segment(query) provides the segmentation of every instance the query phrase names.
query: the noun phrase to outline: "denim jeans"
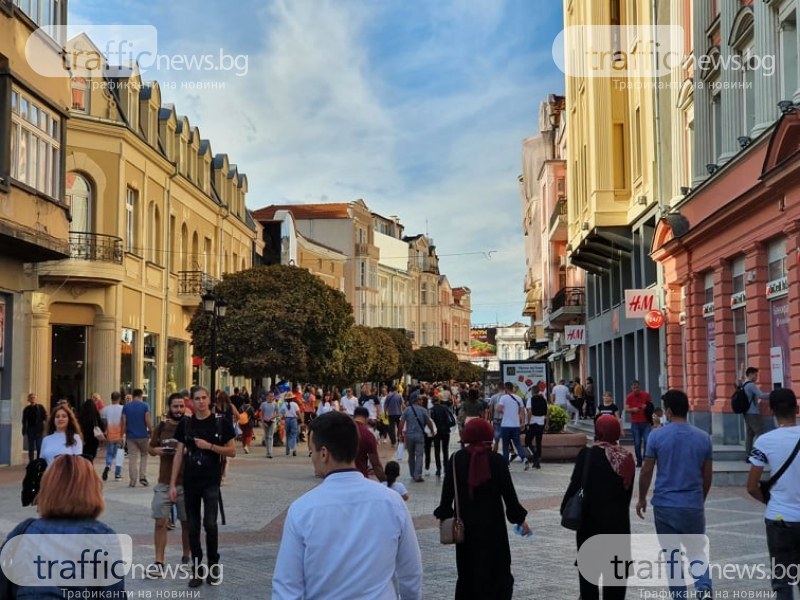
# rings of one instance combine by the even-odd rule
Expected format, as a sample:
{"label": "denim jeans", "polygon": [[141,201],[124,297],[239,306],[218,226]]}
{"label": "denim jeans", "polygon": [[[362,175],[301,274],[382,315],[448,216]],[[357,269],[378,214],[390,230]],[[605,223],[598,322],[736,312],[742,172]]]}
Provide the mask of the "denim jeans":
{"label": "denim jeans", "polygon": [[414,435],[412,436],[406,435],[405,443],[408,454],[408,459],[409,473],[413,480],[422,478],[423,456],[425,441],[425,436]]}
{"label": "denim jeans", "polygon": [[631,429],[637,465],[641,465],[642,463],[647,441],[651,427],[646,423],[631,423]]}
{"label": "denim jeans", "polygon": [[194,565],[202,562],[203,554],[201,542],[201,522],[206,534],[206,547],[209,565],[219,563],[218,542],[218,529],[217,520],[219,508],[220,490],[219,486],[213,485],[199,489],[192,489],[184,485],[184,497],[189,529],[189,541]]}
{"label": "denim jeans", "polygon": [[265,438],[266,456],[270,457],[272,456],[274,441],[275,421],[274,419],[271,421],[263,423],[263,427]]}
{"label": "denim jeans", "polygon": [[[800,590],[800,581],[793,579],[799,575],[796,571],[800,562],[800,522],[794,522],[776,521],[765,519],[766,525],[766,537],[770,556],[776,567],[775,575],[783,575],[779,577],[772,577],[772,590],[776,593],[775,600],[793,600],[793,586]],[[777,566],[782,565],[784,570]]]}
{"label": "denim jeans", "polygon": [[[116,457],[117,450],[121,447],[122,442],[120,439],[116,441],[106,441],[105,445],[106,449],[105,464],[106,467],[110,468]],[[115,466],[115,478],[121,477],[122,473],[122,465],[120,464]]]}
{"label": "denim jeans", "polygon": [[298,433],[298,422],[296,418],[285,418],[286,438],[286,456],[296,449]]}
{"label": "denim jeans", "polygon": [[[672,508],[655,506],[653,510],[656,531],[663,549],[675,545],[661,540],[663,535],[697,534],[702,536],[705,532],[705,523],[704,510],[695,508]],[[708,556],[704,551],[704,545],[693,535],[689,535],[680,540],[685,550],[685,557],[691,566],[693,561],[704,561],[706,565],[705,572],[698,574],[695,569],[691,574],[695,579],[695,589],[698,593],[706,591],[712,592],[712,584],[707,566],[708,562]],[[683,569],[670,573],[670,557],[665,557],[667,576],[670,580],[670,597],[675,598],[688,598]]]}
{"label": "denim jeans", "polygon": [[525,450],[520,440],[520,427],[501,427],[501,436],[503,444],[503,456],[507,464],[509,463],[509,448],[512,442],[521,461],[524,462],[526,454],[525,455]]}

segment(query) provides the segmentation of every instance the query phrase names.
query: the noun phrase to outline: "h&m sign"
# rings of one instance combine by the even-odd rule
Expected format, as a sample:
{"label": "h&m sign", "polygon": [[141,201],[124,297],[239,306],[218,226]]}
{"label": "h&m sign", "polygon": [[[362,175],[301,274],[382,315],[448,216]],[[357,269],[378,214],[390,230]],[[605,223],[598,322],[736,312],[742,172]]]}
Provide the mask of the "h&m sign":
{"label": "h&m sign", "polygon": [[564,340],[566,344],[571,346],[582,345],[586,343],[585,336],[585,325],[565,325]]}
{"label": "h&m sign", "polygon": [[646,316],[650,311],[660,309],[657,297],[657,291],[654,289],[630,289],[625,291],[625,314],[626,318],[641,318]]}

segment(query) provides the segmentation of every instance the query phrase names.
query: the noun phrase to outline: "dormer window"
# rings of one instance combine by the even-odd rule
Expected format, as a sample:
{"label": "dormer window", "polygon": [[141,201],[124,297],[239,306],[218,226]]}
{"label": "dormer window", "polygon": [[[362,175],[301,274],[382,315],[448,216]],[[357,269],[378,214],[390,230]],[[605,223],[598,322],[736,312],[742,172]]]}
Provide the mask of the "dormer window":
{"label": "dormer window", "polygon": [[90,99],[89,94],[89,87],[86,79],[82,77],[75,77],[71,79],[72,91],[72,109],[78,111],[85,113],[89,113],[89,103]]}

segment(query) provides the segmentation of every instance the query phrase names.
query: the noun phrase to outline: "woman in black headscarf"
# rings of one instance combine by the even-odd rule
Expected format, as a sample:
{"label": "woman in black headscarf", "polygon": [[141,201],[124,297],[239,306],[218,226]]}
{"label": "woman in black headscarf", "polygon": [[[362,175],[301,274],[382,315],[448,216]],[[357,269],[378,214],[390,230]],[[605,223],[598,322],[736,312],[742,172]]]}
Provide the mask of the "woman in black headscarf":
{"label": "woman in black headscarf", "polygon": [[[506,521],[520,525],[525,536],[530,530],[526,520],[527,510],[519,503],[508,468],[502,456],[491,451],[493,427],[484,419],[471,419],[464,428],[462,440],[466,447],[452,456],[446,468],[440,503],[434,514],[440,521],[454,516],[454,496],[458,494],[461,519],[464,523],[465,540],[456,546],[456,562],[458,575],[455,600],[482,600],[488,598],[506,600],[512,597],[514,580],[510,569],[511,559]],[[454,485],[454,464],[458,485]]]}

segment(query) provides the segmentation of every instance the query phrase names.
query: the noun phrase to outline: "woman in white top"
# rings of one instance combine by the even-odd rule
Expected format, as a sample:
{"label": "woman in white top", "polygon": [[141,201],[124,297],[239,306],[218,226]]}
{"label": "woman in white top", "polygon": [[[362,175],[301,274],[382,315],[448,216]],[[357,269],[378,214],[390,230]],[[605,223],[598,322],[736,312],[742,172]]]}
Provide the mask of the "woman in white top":
{"label": "woman in white top", "polygon": [[286,431],[286,455],[288,456],[291,452],[293,456],[296,456],[296,449],[298,433],[298,419],[299,407],[290,391],[284,395],[284,401],[282,409]]}
{"label": "woman in white top", "polygon": [[75,455],[81,455],[83,451],[83,444],[80,427],[74,414],[67,405],[59,405],[51,414],[47,424],[47,435],[42,441],[40,456],[49,464],[58,456],[66,454]]}
{"label": "woman in white top", "polygon": [[326,392],[323,396],[323,400],[322,401],[317,409],[317,415],[320,416],[323,414],[334,411],[335,408],[331,401],[331,396],[330,392]]}

